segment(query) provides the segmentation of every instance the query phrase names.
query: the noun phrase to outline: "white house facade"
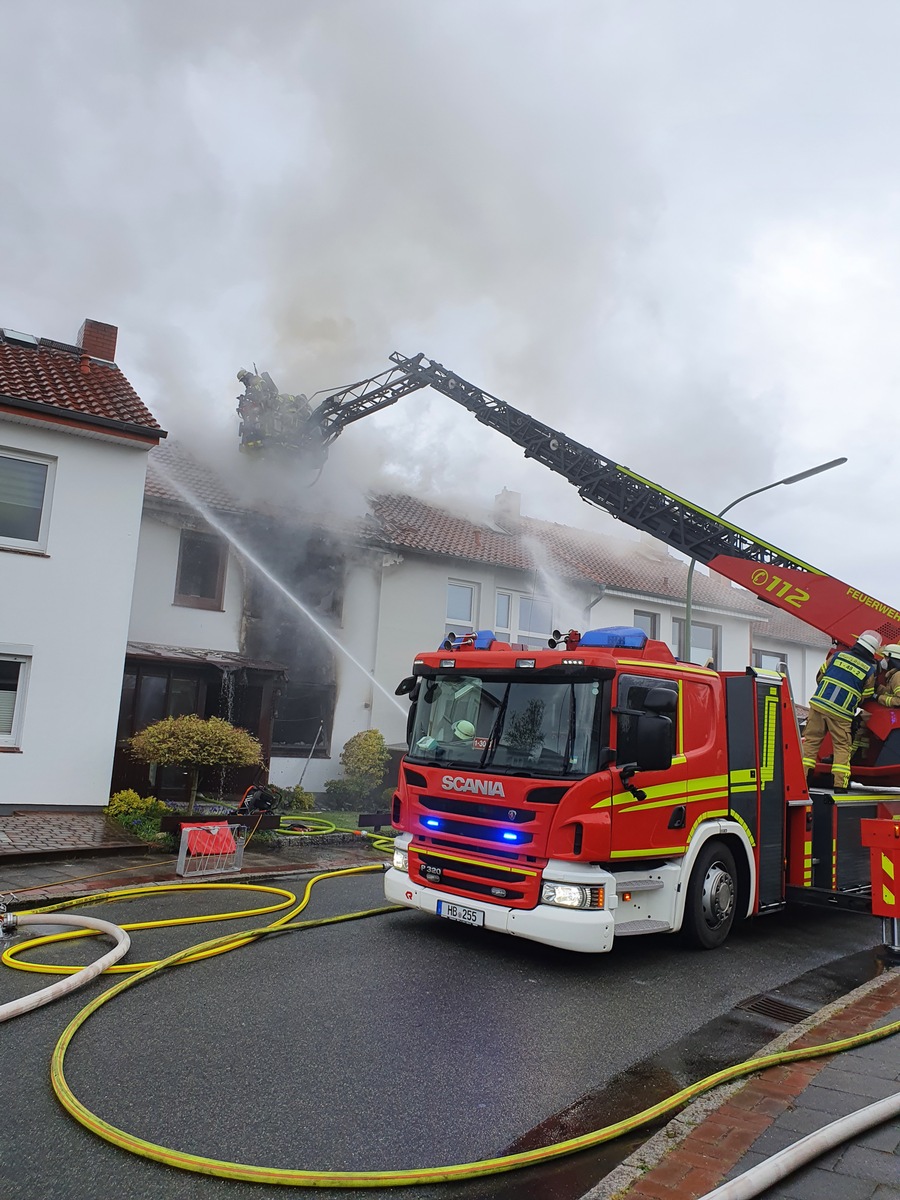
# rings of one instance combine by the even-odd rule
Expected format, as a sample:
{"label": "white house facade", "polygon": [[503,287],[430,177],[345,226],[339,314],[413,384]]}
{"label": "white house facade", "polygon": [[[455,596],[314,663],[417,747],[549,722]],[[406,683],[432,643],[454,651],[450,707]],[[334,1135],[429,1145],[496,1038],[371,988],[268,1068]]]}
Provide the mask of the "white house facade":
{"label": "white house facade", "polygon": [[86,320],[75,347],[5,329],[0,332],[0,664],[0,811],[30,807],[96,807],[108,794],[133,587],[148,450],[165,435],[114,364],[116,327]]}

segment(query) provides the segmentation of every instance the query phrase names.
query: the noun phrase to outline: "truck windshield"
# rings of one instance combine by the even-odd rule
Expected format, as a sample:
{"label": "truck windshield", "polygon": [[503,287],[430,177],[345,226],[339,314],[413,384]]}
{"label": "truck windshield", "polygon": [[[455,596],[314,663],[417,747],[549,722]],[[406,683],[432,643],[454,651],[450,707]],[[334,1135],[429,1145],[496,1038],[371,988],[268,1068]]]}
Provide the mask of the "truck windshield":
{"label": "truck windshield", "polygon": [[410,760],[504,773],[546,777],[581,777],[596,770],[602,684],[596,680],[576,682],[556,679],[501,680],[454,674],[421,679],[408,755]]}

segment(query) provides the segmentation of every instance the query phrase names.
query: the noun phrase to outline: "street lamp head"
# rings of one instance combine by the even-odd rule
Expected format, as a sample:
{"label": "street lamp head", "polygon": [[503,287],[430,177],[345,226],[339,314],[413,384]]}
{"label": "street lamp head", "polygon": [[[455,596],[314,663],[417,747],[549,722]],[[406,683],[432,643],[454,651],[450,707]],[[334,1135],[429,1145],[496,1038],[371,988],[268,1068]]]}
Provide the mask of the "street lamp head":
{"label": "street lamp head", "polygon": [[783,479],[781,483],[787,485],[795,483],[844,464],[848,461],[846,457],[840,457],[819,465]]}

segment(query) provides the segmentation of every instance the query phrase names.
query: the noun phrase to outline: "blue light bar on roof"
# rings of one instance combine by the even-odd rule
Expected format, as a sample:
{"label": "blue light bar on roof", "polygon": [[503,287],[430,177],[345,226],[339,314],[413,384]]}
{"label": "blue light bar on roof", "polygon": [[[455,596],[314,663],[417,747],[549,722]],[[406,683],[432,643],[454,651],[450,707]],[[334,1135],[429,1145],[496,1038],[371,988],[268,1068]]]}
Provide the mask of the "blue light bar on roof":
{"label": "blue light bar on roof", "polygon": [[623,648],[642,649],[648,640],[646,632],[638,627],[616,626],[587,631],[581,636],[580,647]]}

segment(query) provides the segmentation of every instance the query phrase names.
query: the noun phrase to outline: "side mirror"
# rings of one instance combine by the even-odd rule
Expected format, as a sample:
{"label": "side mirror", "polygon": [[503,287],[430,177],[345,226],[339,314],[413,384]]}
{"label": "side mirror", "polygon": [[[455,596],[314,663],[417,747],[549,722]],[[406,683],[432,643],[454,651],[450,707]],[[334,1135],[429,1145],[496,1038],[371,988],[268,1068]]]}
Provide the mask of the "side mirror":
{"label": "side mirror", "polygon": [[395,690],[395,695],[407,695],[413,691],[418,681],[415,676],[409,676],[400,681]]}
{"label": "side mirror", "polygon": [[677,709],[678,695],[676,691],[669,688],[655,687],[648,692],[645,698],[643,706],[649,713],[662,714],[673,712]]}
{"label": "side mirror", "polygon": [[[672,764],[672,736],[673,728],[671,720],[667,716],[659,715],[643,714],[637,718],[636,745],[636,766],[639,771],[668,770]],[[665,689],[658,689],[661,693]]]}

